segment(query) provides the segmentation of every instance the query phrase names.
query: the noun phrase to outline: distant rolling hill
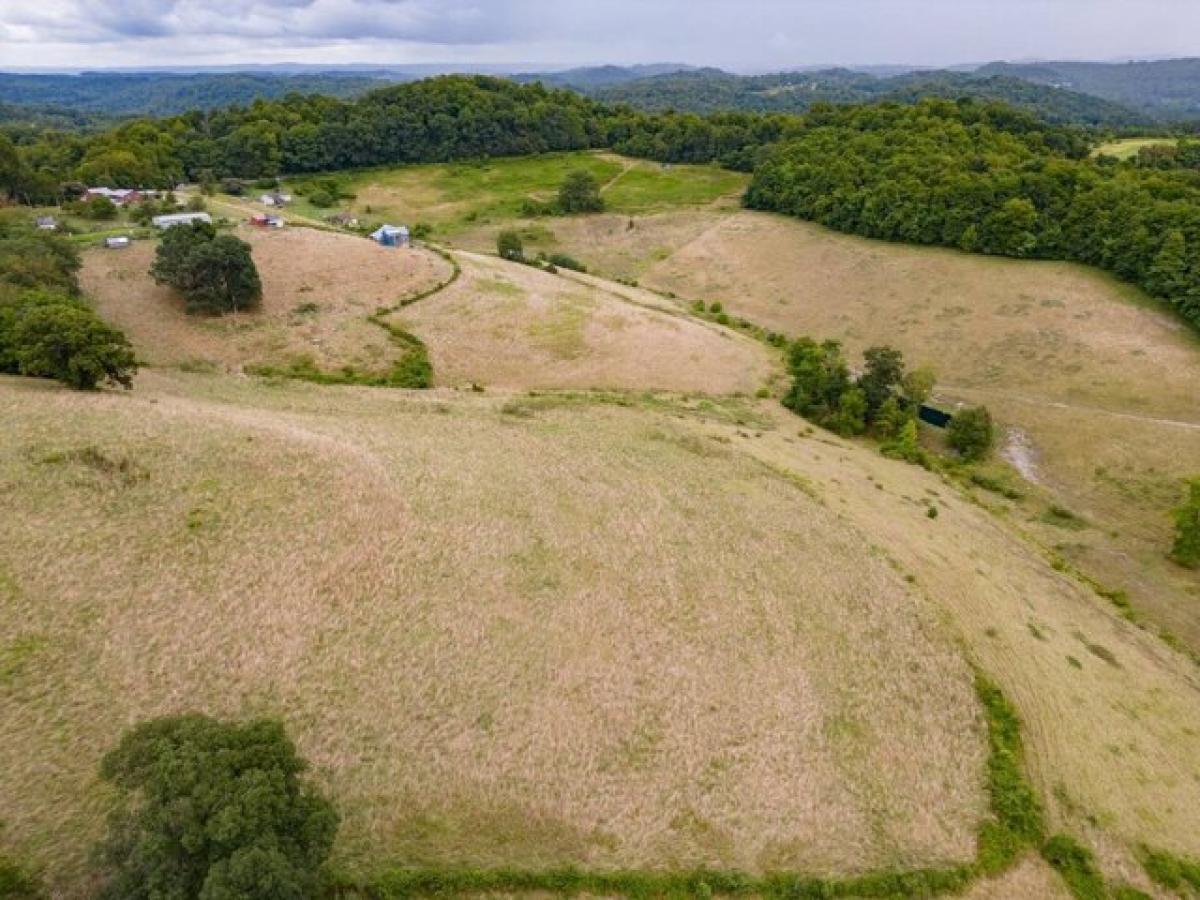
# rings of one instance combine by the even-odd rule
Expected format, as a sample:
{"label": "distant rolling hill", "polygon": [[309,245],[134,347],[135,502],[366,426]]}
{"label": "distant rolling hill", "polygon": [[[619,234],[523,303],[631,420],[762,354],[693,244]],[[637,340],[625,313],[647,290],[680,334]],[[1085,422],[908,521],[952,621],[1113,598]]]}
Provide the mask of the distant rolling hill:
{"label": "distant rolling hill", "polygon": [[1100,97],[1131,108],[1145,115],[1164,120],[1200,119],[1200,57],[1168,60],[1119,63],[1077,62],[1039,62],[1034,64],[992,63],[977,70],[977,76],[999,75],[1018,78],[1034,83],[1059,87]]}
{"label": "distant rolling hill", "polygon": [[1147,123],[1147,116],[1111,101],[1054,86],[996,74],[977,75],[950,71],[917,71],[886,78],[847,69],[779,73],[759,76],[738,76],[718,69],[706,68],[633,80],[624,83],[583,90],[598,99],[625,103],[650,111],[670,109],[703,113],[725,110],[743,110],[767,112],[803,112],[815,103],[858,103],[885,100],[911,102],[926,96],[965,97],[1006,102],[1031,111],[1051,122],[1113,127],[1129,127]]}
{"label": "distant rolling hill", "polygon": [[597,89],[654,77],[693,71],[694,67],[678,63],[658,63],[628,66],[607,65],[588,67],[581,67],[560,71],[518,74],[513,79],[521,83],[540,82],[548,86],[573,88],[579,90]]}
{"label": "distant rolling hill", "polygon": [[175,114],[193,109],[210,109],[234,104],[246,105],[258,98],[279,98],[289,93],[324,94],[340,97],[356,96],[387,82],[398,80],[393,73],[357,72],[264,73],[136,73],[86,72],[78,75],[64,74],[0,73],[0,100],[12,105],[65,108],[76,112],[109,116],[154,116]]}

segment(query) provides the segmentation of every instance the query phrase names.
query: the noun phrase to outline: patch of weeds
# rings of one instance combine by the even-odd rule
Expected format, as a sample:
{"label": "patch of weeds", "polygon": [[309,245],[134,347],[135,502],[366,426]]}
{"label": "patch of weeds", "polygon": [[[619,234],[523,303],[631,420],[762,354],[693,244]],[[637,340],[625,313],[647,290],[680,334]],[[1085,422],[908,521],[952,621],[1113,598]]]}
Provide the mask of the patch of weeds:
{"label": "patch of weeds", "polygon": [[1040,518],[1042,522],[1059,527],[1074,530],[1082,530],[1089,527],[1089,523],[1084,519],[1065,507],[1058,504],[1051,504]]}
{"label": "patch of weeds", "polygon": [[972,471],[969,475],[969,480],[971,484],[1015,501],[1023,498],[1024,494],[1001,479],[987,473],[979,471]]}
{"label": "patch of weeds", "polygon": [[1114,888],[1111,894],[1112,900],[1152,900],[1151,896],[1144,892],[1130,885],[1119,885]]}
{"label": "patch of weeds", "polygon": [[1047,639],[1044,633],[1036,624],[1030,622],[1026,624],[1031,635],[1037,640],[1046,641]]}
{"label": "patch of weeds", "polygon": [[295,306],[292,311],[293,315],[303,317],[315,315],[320,311],[320,305],[313,301],[306,301]]}
{"label": "patch of weeds", "polygon": [[[14,681],[23,673],[31,658],[47,646],[47,642],[44,638],[34,635],[26,635],[16,638],[8,643],[0,646],[0,686],[6,685]],[[0,892],[0,897],[7,896]]]}
{"label": "patch of weeds", "polygon": [[200,358],[191,358],[178,363],[176,367],[181,372],[192,374],[211,374],[217,371],[217,364],[211,360]]}
{"label": "patch of weeds", "polygon": [[36,876],[24,867],[7,857],[0,855],[0,898],[7,900],[41,900],[47,896]]}
{"label": "patch of weeds", "polygon": [[927,506],[926,516],[931,519],[937,519],[939,516],[939,511],[937,507],[933,505]]}
{"label": "patch of weeds", "polygon": [[76,465],[108,480],[115,481],[127,486],[148,477],[146,472],[126,455],[111,456],[93,444],[64,451],[54,451],[41,456],[37,461],[40,465],[51,466],[71,464]]}
{"label": "patch of weeds", "polygon": [[1200,861],[1183,857],[1164,851],[1143,847],[1141,855],[1142,866],[1149,878],[1157,884],[1172,891],[1181,892],[1185,887],[1200,893]]}
{"label": "patch of weeds", "polygon": [[1056,834],[1047,840],[1041,849],[1041,856],[1060,874],[1075,900],[1105,900],[1108,894],[1104,880],[1097,867],[1092,853],[1067,834]]}
{"label": "patch of weeds", "polygon": [[1085,647],[1092,654],[1106,663],[1116,668],[1121,668],[1120,664],[1115,655],[1106,647],[1102,645],[1090,642],[1084,634],[1077,632],[1075,636]]}
{"label": "patch of weeds", "polygon": [[187,513],[185,519],[185,526],[188,531],[194,533],[214,529],[218,523],[219,519],[217,511],[205,503],[203,503],[190,509]]}
{"label": "patch of weeds", "polygon": [[1066,658],[1068,664],[1077,669],[1082,669],[1083,665],[1076,657],[1068,655]]}
{"label": "patch of weeds", "polygon": [[975,867],[981,874],[995,874],[1008,867],[1027,846],[1042,844],[1044,829],[1041,805],[1023,774],[1024,751],[1020,733],[1020,719],[999,688],[982,674],[977,674],[975,681],[976,693],[984,708],[988,727],[989,754],[987,764],[987,789],[994,819],[980,827],[979,852]]}

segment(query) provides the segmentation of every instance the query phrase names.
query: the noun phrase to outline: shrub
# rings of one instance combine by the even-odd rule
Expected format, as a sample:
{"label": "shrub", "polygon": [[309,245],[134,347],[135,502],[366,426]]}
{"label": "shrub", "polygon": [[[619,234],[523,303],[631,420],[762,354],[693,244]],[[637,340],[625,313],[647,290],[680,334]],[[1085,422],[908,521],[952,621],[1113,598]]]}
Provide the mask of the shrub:
{"label": "shrub", "polygon": [[1188,483],[1188,496],[1184,503],[1174,511],[1176,535],[1170,557],[1179,564],[1188,568],[1200,568],[1200,478],[1195,478]]}
{"label": "shrub", "polygon": [[333,806],[299,778],[306,767],[279,721],[259,720],[243,724],[222,722],[200,715],[180,715],[145,722],[127,733],[102,762],[101,777],[115,786],[121,799],[99,853],[111,876],[103,895],[109,898],[199,897],[205,900],[301,900],[315,895],[318,871],[330,850],[339,820]]}
{"label": "shrub", "polygon": [[514,230],[508,229],[500,232],[497,238],[497,249],[500,256],[505,259],[515,261],[524,261],[524,246],[520,235]]}
{"label": "shrub", "polygon": [[111,220],[117,216],[118,210],[115,204],[105,196],[97,196],[91,198],[83,203],[80,209],[80,214],[90,219],[99,220]]}
{"label": "shrub", "polygon": [[596,179],[590,172],[583,170],[569,172],[560,189],[558,197],[558,208],[566,214],[597,212],[604,210],[604,202]]}
{"label": "shrub", "polygon": [[991,451],[994,441],[994,428],[990,414],[985,407],[973,407],[961,411],[954,416],[947,429],[947,442],[951,448],[957,451],[964,460],[975,461],[985,458]]}
{"label": "shrub", "polygon": [[321,208],[328,208],[334,204],[335,198],[327,191],[323,189],[317,189],[310,194],[308,198],[309,202],[314,206]]}
{"label": "shrub", "polygon": [[204,195],[197,194],[190,197],[186,205],[187,209],[192,212],[200,212],[205,210],[207,206]]}
{"label": "shrub", "polygon": [[586,273],[587,269],[585,265],[574,258],[564,253],[553,253],[548,258],[549,263],[554,266],[580,272]]}
{"label": "shrub", "polygon": [[52,294],[30,293],[14,300],[0,301],[0,370],[31,377],[52,378],[79,390],[91,390],[103,383],[114,383],[129,388],[137,367],[133,350],[124,334],[106,324],[91,310],[75,299]]}

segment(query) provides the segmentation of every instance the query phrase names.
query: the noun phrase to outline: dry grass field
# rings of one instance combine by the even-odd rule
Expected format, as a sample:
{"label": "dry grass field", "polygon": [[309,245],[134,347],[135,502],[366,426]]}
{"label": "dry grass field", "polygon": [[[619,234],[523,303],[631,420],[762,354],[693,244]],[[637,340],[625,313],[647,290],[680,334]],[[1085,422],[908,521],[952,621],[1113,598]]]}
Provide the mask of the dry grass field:
{"label": "dry grass field", "polygon": [[779,358],[761,344],[728,329],[682,315],[653,294],[565,274],[559,277],[500,259],[459,252],[463,275],[452,287],[394,314],[394,320],[426,341],[438,384],[457,386],[471,383],[500,388],[604,388],[638,390],[666,390],[715,394],[752,393],[772,378],[781,377]]}
{"label": "dry grass field", "polygon": [[431,252],[412,249],[386,249],[362,238],[297,227],[274,231],[242,226],[235,233],[249,243],[263,283],[263,301],[259,311],[218,318],[199,318],[185,313],[182,300],[168,288],[156,286],[148,273],[154,254],[154,242],[137,242],[123,252],[95,249],[85,253],[80,283],[105,318],[127,332],[141,357],[151,365],[234,371],[253,365],[286,365],[298,357],[309,357],[324,370],[349,365],[366,372],[386,370],[398,351],[384,331],[366,320],[377,309],[440,283],[449,273],[449,264]]}
{"label": "dry grass field", "polygon": [[98,759],[125,727],[144,717],[187,709],[222,715],[281,714],[345,816],[338,852],[344,860],[529,866],[727,866],[845,872],[882,864],[919,865],[971,858],[983,804],[981,723],[968,668],[934,609],[839,511],[742,449],[771,423],[745,401],[639,400],[631,406],[440,392],[420,394],[148,371],[131,394],[82,395],[31,381],[0,379],[0,491],[11,514],[0,518],[0,714],[7,738],[0,744],[0,846],[48,864],[63,890],[75,883],[106,803],[95,776]]}
{"label": "dry grass field", "polygon": [[[942,483],[914,466],[901,466],[819,432],[810,437],[793,437],[786,414],[781,412],[779,427],[743,444],[746,450],[780,471],[798,473],[824,489],[831,509],[884,550],[899,570],[913,577],[915,586],[951,619],[973,658],[1000,683],[1022,714],[1030,766],[1055,826],[1087,827],[1090,818],[1126,849],[1144,843],[1167,846],[1195,855],[1200,845],[1200,668],[1155,637],[1125,621],[1087,585],[1055,569],[1039,546],[980,503],[967,501],[951,483]],[[931,504],[940,510],[936,520],[926,516]]]}
{"label": "dry grass field", "polygon": [[[1200,649],[1200,580],[1163,559],[1170,537],[1169,511],[1181,495],[1181,479],[1200,474],[1200,341],[1180,322],[1103,273],[1070,264],[1016,261],[864,240],[782,217],[745,212],[726,217],[673,255],[651,267],[642,282],[690,298],[721,301],[730,312],[785,333],[843,338],[852,354],[872,344],[888,343],[901,348],[912,363],[931,365],[938,371],[943,401],[985,403],[1030,447],[1036,475],[1047,495],[1042,505],[1025,513],[1044,541],[1087,567],[1112,588],[1126,590],[1140,607]],[[1093,525],[1080,531],[1042,526],[1038,520],[1052,498]]]}

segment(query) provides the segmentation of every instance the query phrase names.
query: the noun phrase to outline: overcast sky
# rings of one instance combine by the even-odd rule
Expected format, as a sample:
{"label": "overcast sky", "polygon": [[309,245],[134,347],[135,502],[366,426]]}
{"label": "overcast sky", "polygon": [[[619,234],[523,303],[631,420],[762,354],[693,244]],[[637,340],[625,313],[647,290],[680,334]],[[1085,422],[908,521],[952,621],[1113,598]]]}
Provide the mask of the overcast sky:
{"label": "overcast sky", "polygon": [[757,70],[830,63],[893,63],[934,65],[1002,59],[1200,56],[1200,0],[123,0],[121,0],[0,0],[0,68],[271,63],[427,63],[431,62],[579,64],[668,61]]}

